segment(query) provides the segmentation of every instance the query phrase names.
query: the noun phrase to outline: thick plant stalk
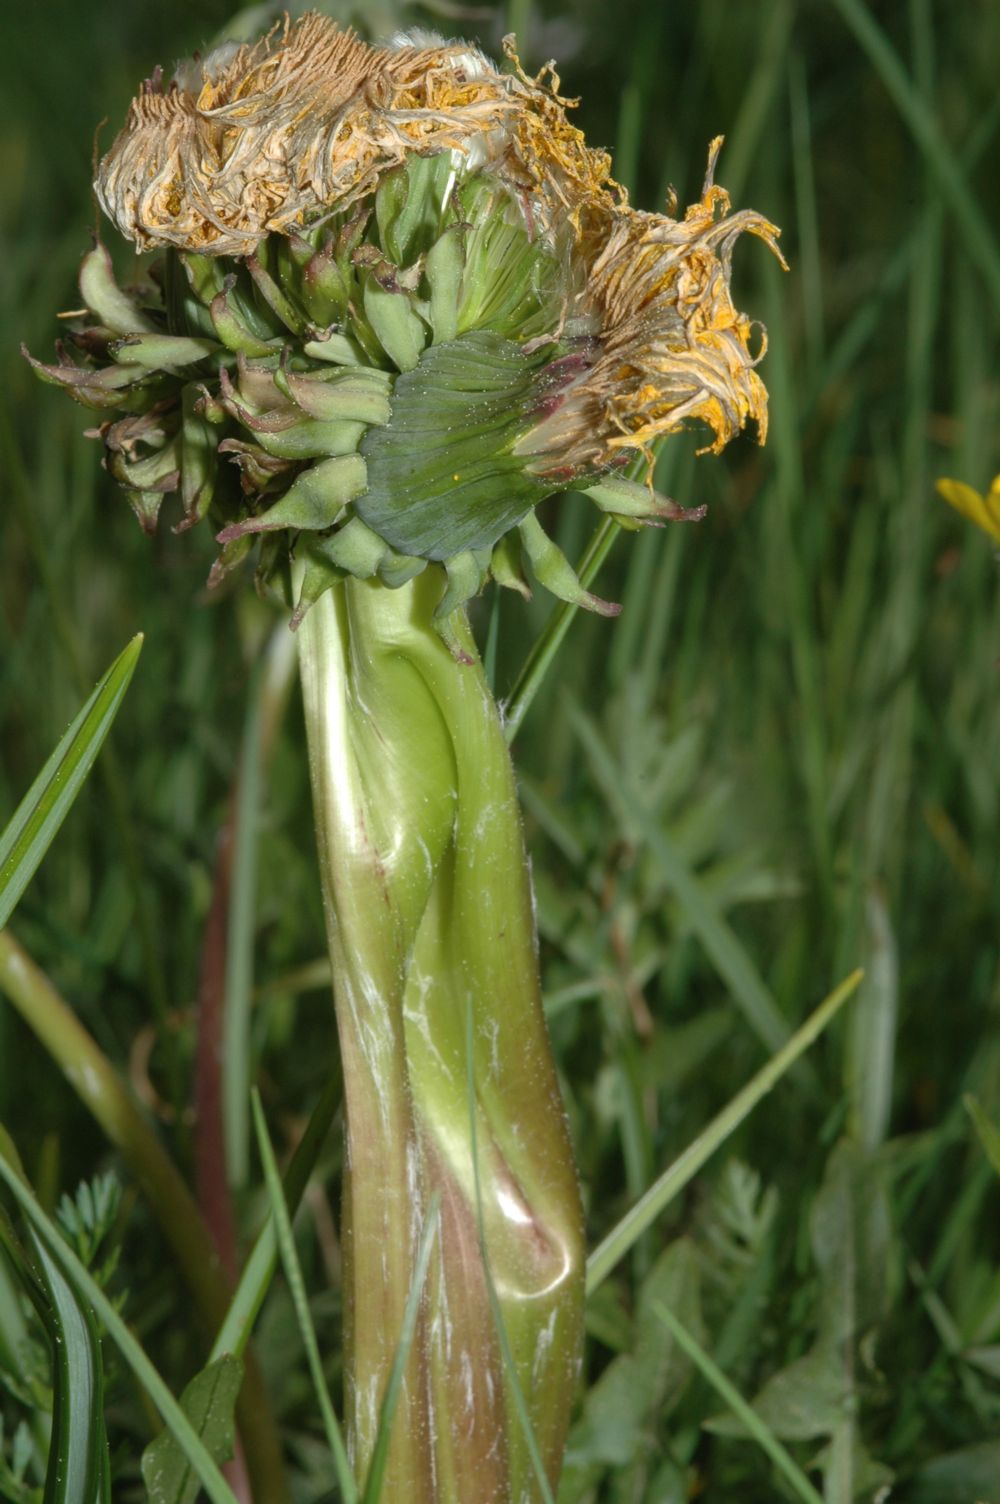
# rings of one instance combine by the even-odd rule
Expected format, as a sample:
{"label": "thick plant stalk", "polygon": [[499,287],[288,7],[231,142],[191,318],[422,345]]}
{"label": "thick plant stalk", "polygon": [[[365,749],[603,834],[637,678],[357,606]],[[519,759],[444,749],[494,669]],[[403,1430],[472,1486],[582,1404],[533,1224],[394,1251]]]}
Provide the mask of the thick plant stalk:
{"label": "thick plant stalk", "polygon": [[392,1440],[383,1498],[442,1504],[518,1504],[543,1497],[515,1407],[512,1375],[504,1361],[488,1284],[492,1280],[516,1375],[551,1486],[557,1481],[581,1348],[584,1263],[581,1207],[568,1133],[541,1010],[531,897],[513,776],[498,716],[463,615],[456,614],[459,652],[445,646],[431,619],[442,586],[432,570],[399,589],[351,579],[329,591],[311,609],[300,629],[301,665],[321,869],[346,1093],[348,1169],[344,1194],[347,1330],[345,1403],[353,1462],[359,1479],[366,1477],[428,1203],[436,1190],[441,1196],[440,1228]]}

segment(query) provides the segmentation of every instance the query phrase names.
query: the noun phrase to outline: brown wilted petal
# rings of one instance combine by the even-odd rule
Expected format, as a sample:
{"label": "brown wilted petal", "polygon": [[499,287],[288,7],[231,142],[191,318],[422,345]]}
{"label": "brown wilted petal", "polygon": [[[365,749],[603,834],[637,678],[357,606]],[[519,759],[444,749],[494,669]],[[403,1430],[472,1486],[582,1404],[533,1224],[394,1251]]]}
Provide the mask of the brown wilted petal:
{"label": "brown wilted petal", "polygon": [[727,192],[714,184],[714,169],[722,141],[718,138],[712,144],[702,199],[688,209],[683,220],[622,207],[615,212],[610,232],[589,266],[587,295],[601,325],[601,354],[548,422],[523,441],[524,452],[559,455],[582,469],[609,464],[624,449],[648,453],[654,441],[696,419],[713,429],[712,451],[718,451],[753,418],[761,443],[767,432],[767,392],[755,369],[767,345],[762,329],[757,354],[751,352],[752,322],[734,307],[730,290],[732,250],[739,235],[746,231],[763,239],[781,260],[776,227],[754,211],[731,212]]}
{"label": "brown wilted petal", "polygon": [[146,87],[132,103],[126,125],[101,163],[95,187],[103,209],[123,233],[143,248],[166,245],[218,255],[249,255],[265,234],[299,229],[328,208],[342,209],[374,189],[380,176],[411,154],[456,150],[474,164],[494,160],[513,185],[538,198],[534,208],[543,223],[558,209],[576,216],[585,200],[602,197],[610,166],[605,154],[588,150],[580,132],[568,124],[554,74],[552,88],[521,73],[501,74],[482,54],[465,44],[373,48],[324,17],[311,13],[292,26],[287,20],[259,42],[185,68],[165,92]]}

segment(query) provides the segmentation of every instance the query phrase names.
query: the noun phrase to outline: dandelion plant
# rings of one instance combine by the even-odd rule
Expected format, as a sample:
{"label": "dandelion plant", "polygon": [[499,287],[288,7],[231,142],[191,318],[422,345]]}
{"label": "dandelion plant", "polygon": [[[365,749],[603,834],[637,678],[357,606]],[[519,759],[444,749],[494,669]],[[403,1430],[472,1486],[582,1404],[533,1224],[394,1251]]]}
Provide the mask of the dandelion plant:
{"label": "dandelion plant", "polygon": [[[563,600],[610,616],[619,608],[591,594],[544,528],[538,505],[556,493],[581,493],[626,528],[698,517],[652,489],[652,445],[691,422],[706,425],[714,451],[752,420],[764,441],[767,397],[756,367],[764,346],[729,295],[732,248],[746,230],[776,250],[776,228],[752,210],[734,213],[714,174],[721,141],[712,142],[703,194],[680,218],[632,209],[605,153],[586,145],[552,67],[528,77],[509,38],[502,68],[468,45],[415,34],[376,48],[314,14],[245,46],[227,45],[144,83],[97,174],[96,196],[109,219],[149,260],[139,286],[121,288],[102,242],[85,256],[79,282],[86,313],[70,320],[56,362],[34,367],[99,415],[92,432],[144,529],[155,530],[165,500],[176,496],[175,529],[208,522],[220,546],[209,584],[254,565],[258,584],[284,603],[298,636],[316,831],[345,1090],[345,1405],[350,1463],[363,1489],[378,1450],[384,1500],[432,1504],[541,1500],[556,1490],[583,1338],[583,1218],[569,1135],[542,1016],[530,885],[515,787],[500,714],[485,680],[465,607],[490,581],[527,597],[534,582]],[[386,1454],[377,1448],[380,1416],[418,1271],[427,1268]]]}

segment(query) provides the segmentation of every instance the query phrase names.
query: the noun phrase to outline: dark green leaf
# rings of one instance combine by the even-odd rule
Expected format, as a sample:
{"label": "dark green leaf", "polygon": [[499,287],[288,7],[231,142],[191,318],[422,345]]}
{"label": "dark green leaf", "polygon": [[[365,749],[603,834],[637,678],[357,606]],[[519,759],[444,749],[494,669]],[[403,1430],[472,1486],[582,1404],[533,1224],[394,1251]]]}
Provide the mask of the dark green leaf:
{"label": "dark green leaf", "polygon": [[43,1504],[101,1504],[110,1499],[110,1464],[103,1412],[103,1361],[93,1314],[73,1291],[41,1239],[32,1230],[31,1237],[49,1304],[43,1315],[53,1346],[53,1425]]}
{"label": "dark green leaf", "polygon": [[911,1504],[974,1504],[1000,1504],[1000,1441],[995,1440],[960,1449],[936,1458],[919,1469],[915,1476],[909,1496]]}
{"label": "dark green leaf", "polygon": [[[215,1462],[227,1461],[234,1454],[234,1410],[243,1375],[243,1362],[232,1354],[226,1354],[211,1363],[191,1380],[181,1395],[181,1408]],[[183,1450],[168,1430],[164,1430],[144,1451],[141,1466],[151,1504],[194,1504],[202,1485]]]}

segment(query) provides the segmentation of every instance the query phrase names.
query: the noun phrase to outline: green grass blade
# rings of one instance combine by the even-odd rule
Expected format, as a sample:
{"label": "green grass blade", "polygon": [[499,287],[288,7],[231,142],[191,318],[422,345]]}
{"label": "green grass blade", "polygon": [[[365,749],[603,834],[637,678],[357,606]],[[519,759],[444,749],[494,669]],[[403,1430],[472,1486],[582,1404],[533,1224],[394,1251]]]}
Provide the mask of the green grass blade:
{"label": "green grass blade", "polygon": [[576,706],[569,706],[570,719],[608,802],[622,814],[649,849],[665,882],[681,904],[691,926],[754,1032],[769,1050],[780,1050],[788,1041],[789,1029],[774,999],[741,941],[720,913],[682,856],[628,787],[594,722]]}
{"label": "green grass blade", "polygon": [[0,838],[0,928],[4,927],[32,876],[37,869],[84,782],[116,716],[141,651],[142,634],[134,638],[106,672],[44,766]]}
{"label": "green grass blade", "polygon": [[[11,502],[29,549],[33,569],[41,586],[40,604],[43,600],[47,636],[50,629],[59,645],[79,694],[84,695],[89,685],[89,674],[85,672],[76,623],[66,601],[71,597],[48,542],[37,495],[38,477],[30,473],[6,407],[0,409],[0,460],[7,485],[6,498]],[[147,875],[140,853],[140,842],[130,804],[128,778],[109,740],[101,760],[101,770],[123,860],[128,874],[150,1001],[170,1050],[171,1035],[165,1023],[171,1004],[160,952]],[[64,441],[61,427],[49,442],[61,449]]]}
{"label": "green grass blade", "polygon": [[532,0],[509,0],[506,9],[506,22],[505,29],[513,32],[516,36],[522,60],[530,60],[529,38],[532,4]]}
{"label": "green grass blade", "polygon": [[942,197],[952,210],[961,228],[964,248],[983,276],[995,307],[1000,312],[1000,248],[956,158],[942,135],[936,110],[910,77],[893,47],[863,0],[834,0],[835,5],[869,59],[926,159]]}
{"label": "green grass blade", "polygon": [[[240,1356],[244,1351],[277,1266],[279,1255],[277,1233],[273,1213],[262,1227],[244,1267],[225,1318],[214,1341],[210,1358],[214,1360],[229,1352]],[[312,1113],[305,1131],[296,1147],[283,1181],[283,1197],[290,1217],[294,1217],[340,1101],[339,1082],[330,1078]]]}
{"label": "green grass blade", "polygon": [[255,1088],[252,1093],[252,1111],[258,1146],[267,1185],[281,1258],[296,1314],[316,1397],[334,1464],[341,1494],[346,1504],[355,1504],[357,1491],[344,1444],[341,1429],[334,1411],[323,1372],[316,1335],[309,1308],[305,1284],[295,1246],[290,1216],[258,1092]]}
{"label": "green grass blade", "polygon": [[994,1171],[1000,1176],[1000,1130],[985,1112],[976,1097],[967,1093],[963,1098],[963,1104],[972,1121],[983,1148]]}
{"label": "green grass blade", "polygon": [[759,153],[781,80],[785,72],[789,40],[794,22],[796,8],[787,0],[776,0],[762,13],[757,57],[743,96],[738,114],[727,136],[732,140],[726,155],[725,181],[734,201],[739,202],[751,166]]}
{"label": "green grass blade", "polygon": [[823,1504],[823,1499],[781,1442],[760,1419],[701,1346],[665,1305],[657,1303],[652,1307],[675,1341],[725,1403],[746,1427],[752,1437],[773,1461],[803,1504]]}
{"label": "green grass blade", "polygon": [[786,1044],[731,1101],[646,1192],[590,1255],[587,1267],[587,1294],[596,1290],[671,1201],[687,1184],[807,1048],[819,1037],[860,983],[863,973],[859,969],[850,975],[826,998]]}
{"label": "green grass blade", "polygon": [[873,1152],[887,1139],[891,1117],[899,1005],[899,968],[898,949],[890,912],[881,891],[874,885],[866,900],[868,938],[865,964],[866,980],[853,1013],[847,1039],[846,1070],[854,1135],[869,1151]]}
{"label": "green grass blade", "polygon": [[390,1377],[382,1400],[378,1431],[363,1495],[363,1504],[379,1504],[388,1455],[393,1420],[400,1396],[407,1362],[415,1333],[417,1318],[439,1221],[440,1193],[435,1192],[430,1202],[414,1270],[413,1279],[404,1311],[402,1327]]}
{"label": "green grass blade", "polygon": [[237,1504],[235,1496],[164,1381],[117,1311],[61,1236],[4,1154],[0,1152],[0,1179],[5,1184],[27,1220],[80,1301],[89,1305],[152,1402],[189,1460],[212,1504]]}
{"label": "green grass blade", "polygon": [[110,1482],[110,1463],[103,1411],[103,1366],[100,1344],[93,1318],[87,1306],[79,1301],[38,1235],[31,1233],[47,1298],[44,1320],[53,1344],[53,1425],[43,1504],[94,1504],[108,1497]]}

